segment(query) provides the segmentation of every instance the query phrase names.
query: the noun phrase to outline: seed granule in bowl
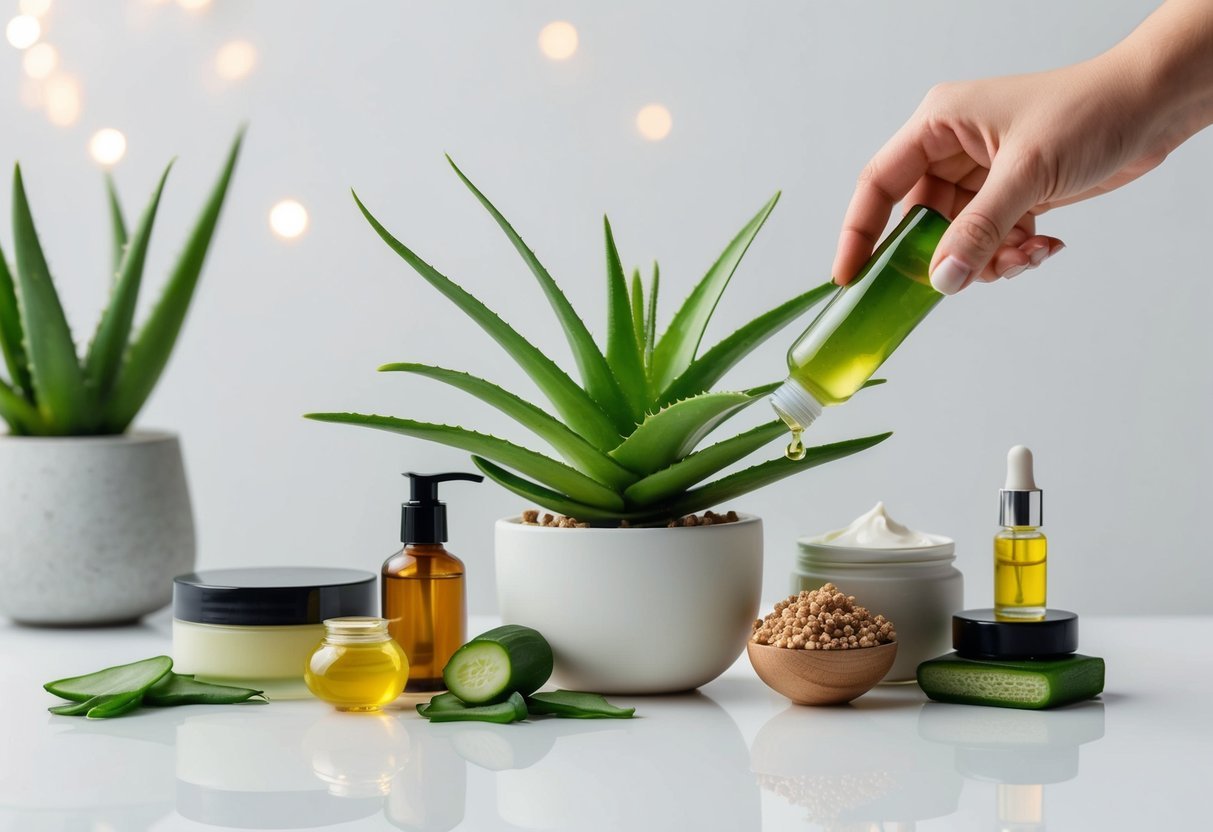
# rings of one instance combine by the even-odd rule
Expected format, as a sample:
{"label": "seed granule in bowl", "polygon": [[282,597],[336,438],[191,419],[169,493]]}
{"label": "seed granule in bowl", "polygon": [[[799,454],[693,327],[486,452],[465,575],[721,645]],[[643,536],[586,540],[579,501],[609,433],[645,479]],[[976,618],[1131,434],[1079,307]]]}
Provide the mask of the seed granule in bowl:
{"label": "seed granule in bowl", "polygon": [[822,650],[841,650],[873,647],[895,641],[896,635],[893,624],[882,615],[872,616],[867,608],[855,604],[855,596],[844,595],[833,583],[827,583],[817,590],[801,592],[777,603],[773,612],[764,618],[755,621],[751,640],[758,644],[797,649]]}

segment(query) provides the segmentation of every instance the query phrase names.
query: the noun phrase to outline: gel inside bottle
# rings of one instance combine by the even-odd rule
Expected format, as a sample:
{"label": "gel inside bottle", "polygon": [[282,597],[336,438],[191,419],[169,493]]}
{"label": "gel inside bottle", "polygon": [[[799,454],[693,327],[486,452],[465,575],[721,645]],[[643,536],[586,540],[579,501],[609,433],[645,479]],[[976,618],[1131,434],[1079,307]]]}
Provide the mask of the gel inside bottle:
{"label": "gel inside bottle", "polygon": [[1035,485],[1032,452],[1020,444],[1008,452],[1006,484],[1000,492],[1000,530],[994,537],[994,588],[996,617],[1005,620],[1041,620],[1046,614],[1047,577],[1047,539],[1039,528],[1042,524],[1042,491]]}
{"label": "gel inside bottle", "polygon": [[401,539],[405,547],[385,563],[382,572],[382,616],[388,620],[389,633],[406,653],[411,669],[405,691],[435,691],[444,689],[442,671],[450,657],[466,640],[466,597],[464,564],[442,545],[448,539],[446,506],[438,500],[438,483],[455,480],[482,481],[483,476],[460,473],[425,475],[410,473],[411,499],[402,506]]}
{"label": "gel inside bottle", "polygon": [[804,451],[799,435],[821,414],[823,407],[845,403],[863,385],[944,296],[929,284],[929,267],[932,256],[949,223],[943,216],[926,206],[916,205],[887,237],[851,283],[840,289],[788,352],[789,378],[770,396],[773,408],[794,434],[788,449],[788,458],[803,459]]}

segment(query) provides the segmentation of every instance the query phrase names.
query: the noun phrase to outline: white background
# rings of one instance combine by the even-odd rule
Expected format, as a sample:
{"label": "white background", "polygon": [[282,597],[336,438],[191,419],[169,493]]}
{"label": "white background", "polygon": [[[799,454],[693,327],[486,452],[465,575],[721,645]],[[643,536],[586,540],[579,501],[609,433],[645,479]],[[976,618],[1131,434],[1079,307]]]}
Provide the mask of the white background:
{"label": "white background", "polygon": [[[531,396],[535,391],[489,340],[391,253],[358,216],[347,189],[354,185],[389,228],[571,369],[563,339],[525,266],[443,162],[448,150],[522,232],[599,335],[605,316],[600,214],[609,213],[627,266],[661,260],[665,318],[736,230],[778,188],[785,195],[727,291],[705,343],[713,343],[761,311],[827,278],[838,226],[858,170],[936,81],[1040,69],[1087,58],[1126,34],[1153,6],[1149,2],[711,2],[223,2],[195,14],[170,3],[56,1],[45,33],[83,87],[83,113],[72,127],[54,127],[36,107],[16,49],[0,45],[0,160],[20,159],[48,256],[78,333],[88,333],[107,291],[108,229],[100,174],[85,152],[89,136],[107,125],[125,131],[131,146],[115,173],[131,214],[139,211],[162,164],[178,155],[155,234],[148,278],[150,300],[212,181],[231,133],[246,118],[252,129],[180,348],[139,423],[183,433],[199,527],[200,565],[327,564],[376,568],[396,545],[404,470],[469,469],[465,453],[387,434],[303,421],[306,410],[357,410],[460,423],[520,440],[526,435],[494,411],[430,381],[374,372],[379,363],[408,359],[468,370]],[[1213,135],[1193,139],[1150,177],[1102,200],[1049,215],[1040,226],[1070,246],[1044,269],[946,301],[881,371],[891,383],[827,414],[812,431],[815,442],[895,429],[881,447],[750,495],[729,505],[767,519],[766,596],[783,594],[798,535],[840,526],[881,499],[905,523],[955,537],[970,604],[988,604],[991,544],[1005,449],[1022,441],[1036,451],[1051,544],[1051,603],[1083,612],[1208,611],[1207,472],[1212,466],[1208,246]],[[472,610],[493,611],[492,521],[523,506],[495,485],[449,487],[453,549],[468,562]],[[779,378],[794,326],[754,353],[728,380],[740,388]],[[299,198],[312,214],[309,233],[292,243],[275,239],[267,226],[268,209],[282,197]],[[256,70],[238,83],[218,79],[213,55],[231,38],[249,39],[259,51]],[[574,22],[582,41],[573,59],[553,63],[537,50],[537,32],[555,18]],[[642,140],[633,118],[650,101],[670,108],[674,129],[663,142]],[[0,238],[11,253],[7,199],[0,200]]]}

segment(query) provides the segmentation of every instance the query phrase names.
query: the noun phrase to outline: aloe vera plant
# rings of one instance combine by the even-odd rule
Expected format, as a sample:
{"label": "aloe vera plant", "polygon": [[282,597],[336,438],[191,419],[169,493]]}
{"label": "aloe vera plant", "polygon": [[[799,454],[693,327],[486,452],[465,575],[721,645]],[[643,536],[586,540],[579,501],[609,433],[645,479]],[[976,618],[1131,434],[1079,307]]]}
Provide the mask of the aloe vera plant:
{"label": "aloe vera plant", "polygon": [[96,435],[124,433],[152,391],[168,361],[190,305],[236,163],[244,131],[240,131],[233,142],[220,175],[168,277],[160,299],[140,326],[135,328],[135,313],[156,213],[172,163],[165,169],[142,216],[129,232],[112,179],[106,178],[112,232],[114,281],[110,297],[83,356],[79,355],[36,232],[19,165],[14,170],[12,204],[15,269],[0,249],[0,345],[8,375],[0,378],[0,414],[14,435]]}
{"label": "aloe vera plant", "polygon": [[656,263],[646,290],[639,269],[626,276],[609,221],[604,220],[608,299],[605,349],[601,349],[554,279],[502,214],[448,157],[456,174],[497,223],[534,276],[565,334],[583,384],[576,383],[563,369],[485,305],[392,235],[354,193],[356,204],[377,234],[413,269],[483,329],[521,367],[548,399],[556,415],[489,381],[464,372],[418,363],[387,363],[380,370],[416,374],[456,387],[505,413],[551,447],[561,459],[467,428],[387,416],[336,412],[308,414],[310,419],[375,428],[445,444],[471,452],[474,463],[490,479],[539,506],[595,524],[652,524],[700,511],[791,475],[874,446],[891,435],[885,433],[809,448],[800,462],[781,456],[712,480],[714,476],[788,433],[777,419],[700,448],[701,443],[722,424],[771,392],[778,382],[732,391],[712,391],[712,386],[753,349],[828,296],[834,287],[827,283],[803,293],[762,314],[710,348],[700,351],[705,329],[743,255],[776,204],[779,194],[771,198],[731,241],[676,312],[663,334],[657,337],[657,310],[660,276]]}

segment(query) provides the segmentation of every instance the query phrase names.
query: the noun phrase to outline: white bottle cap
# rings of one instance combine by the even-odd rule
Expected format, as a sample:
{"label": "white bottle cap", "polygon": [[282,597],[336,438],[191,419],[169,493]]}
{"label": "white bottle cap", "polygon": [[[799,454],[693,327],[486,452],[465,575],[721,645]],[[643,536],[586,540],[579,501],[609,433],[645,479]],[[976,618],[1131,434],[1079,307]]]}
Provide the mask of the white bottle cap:
{"label": "white bottle cap", "polygon": [[1007,472],[1004,490],[1026,491],[1038,490],[1034,482],[1033,457],[1031,450],[1023,445],[1017,445],[1010,449],[1007,456]]}
{"label": "white bottle cap", "polygon": [[781,419],[792,429],[806,430],[822,412],[823,406],[807,389],[792,377],[788,377],[770,396],[770,403]]}
{"label": "white bottle cap", "polygon": [[1019,445],[1010,449],[1007,456],[1007,472],[1005,486],[1000,492],[1000,525],[1007,526],[1040,527],[1043,521],[1042,491],[1035,485],[1032,452],[1025,446]]}

